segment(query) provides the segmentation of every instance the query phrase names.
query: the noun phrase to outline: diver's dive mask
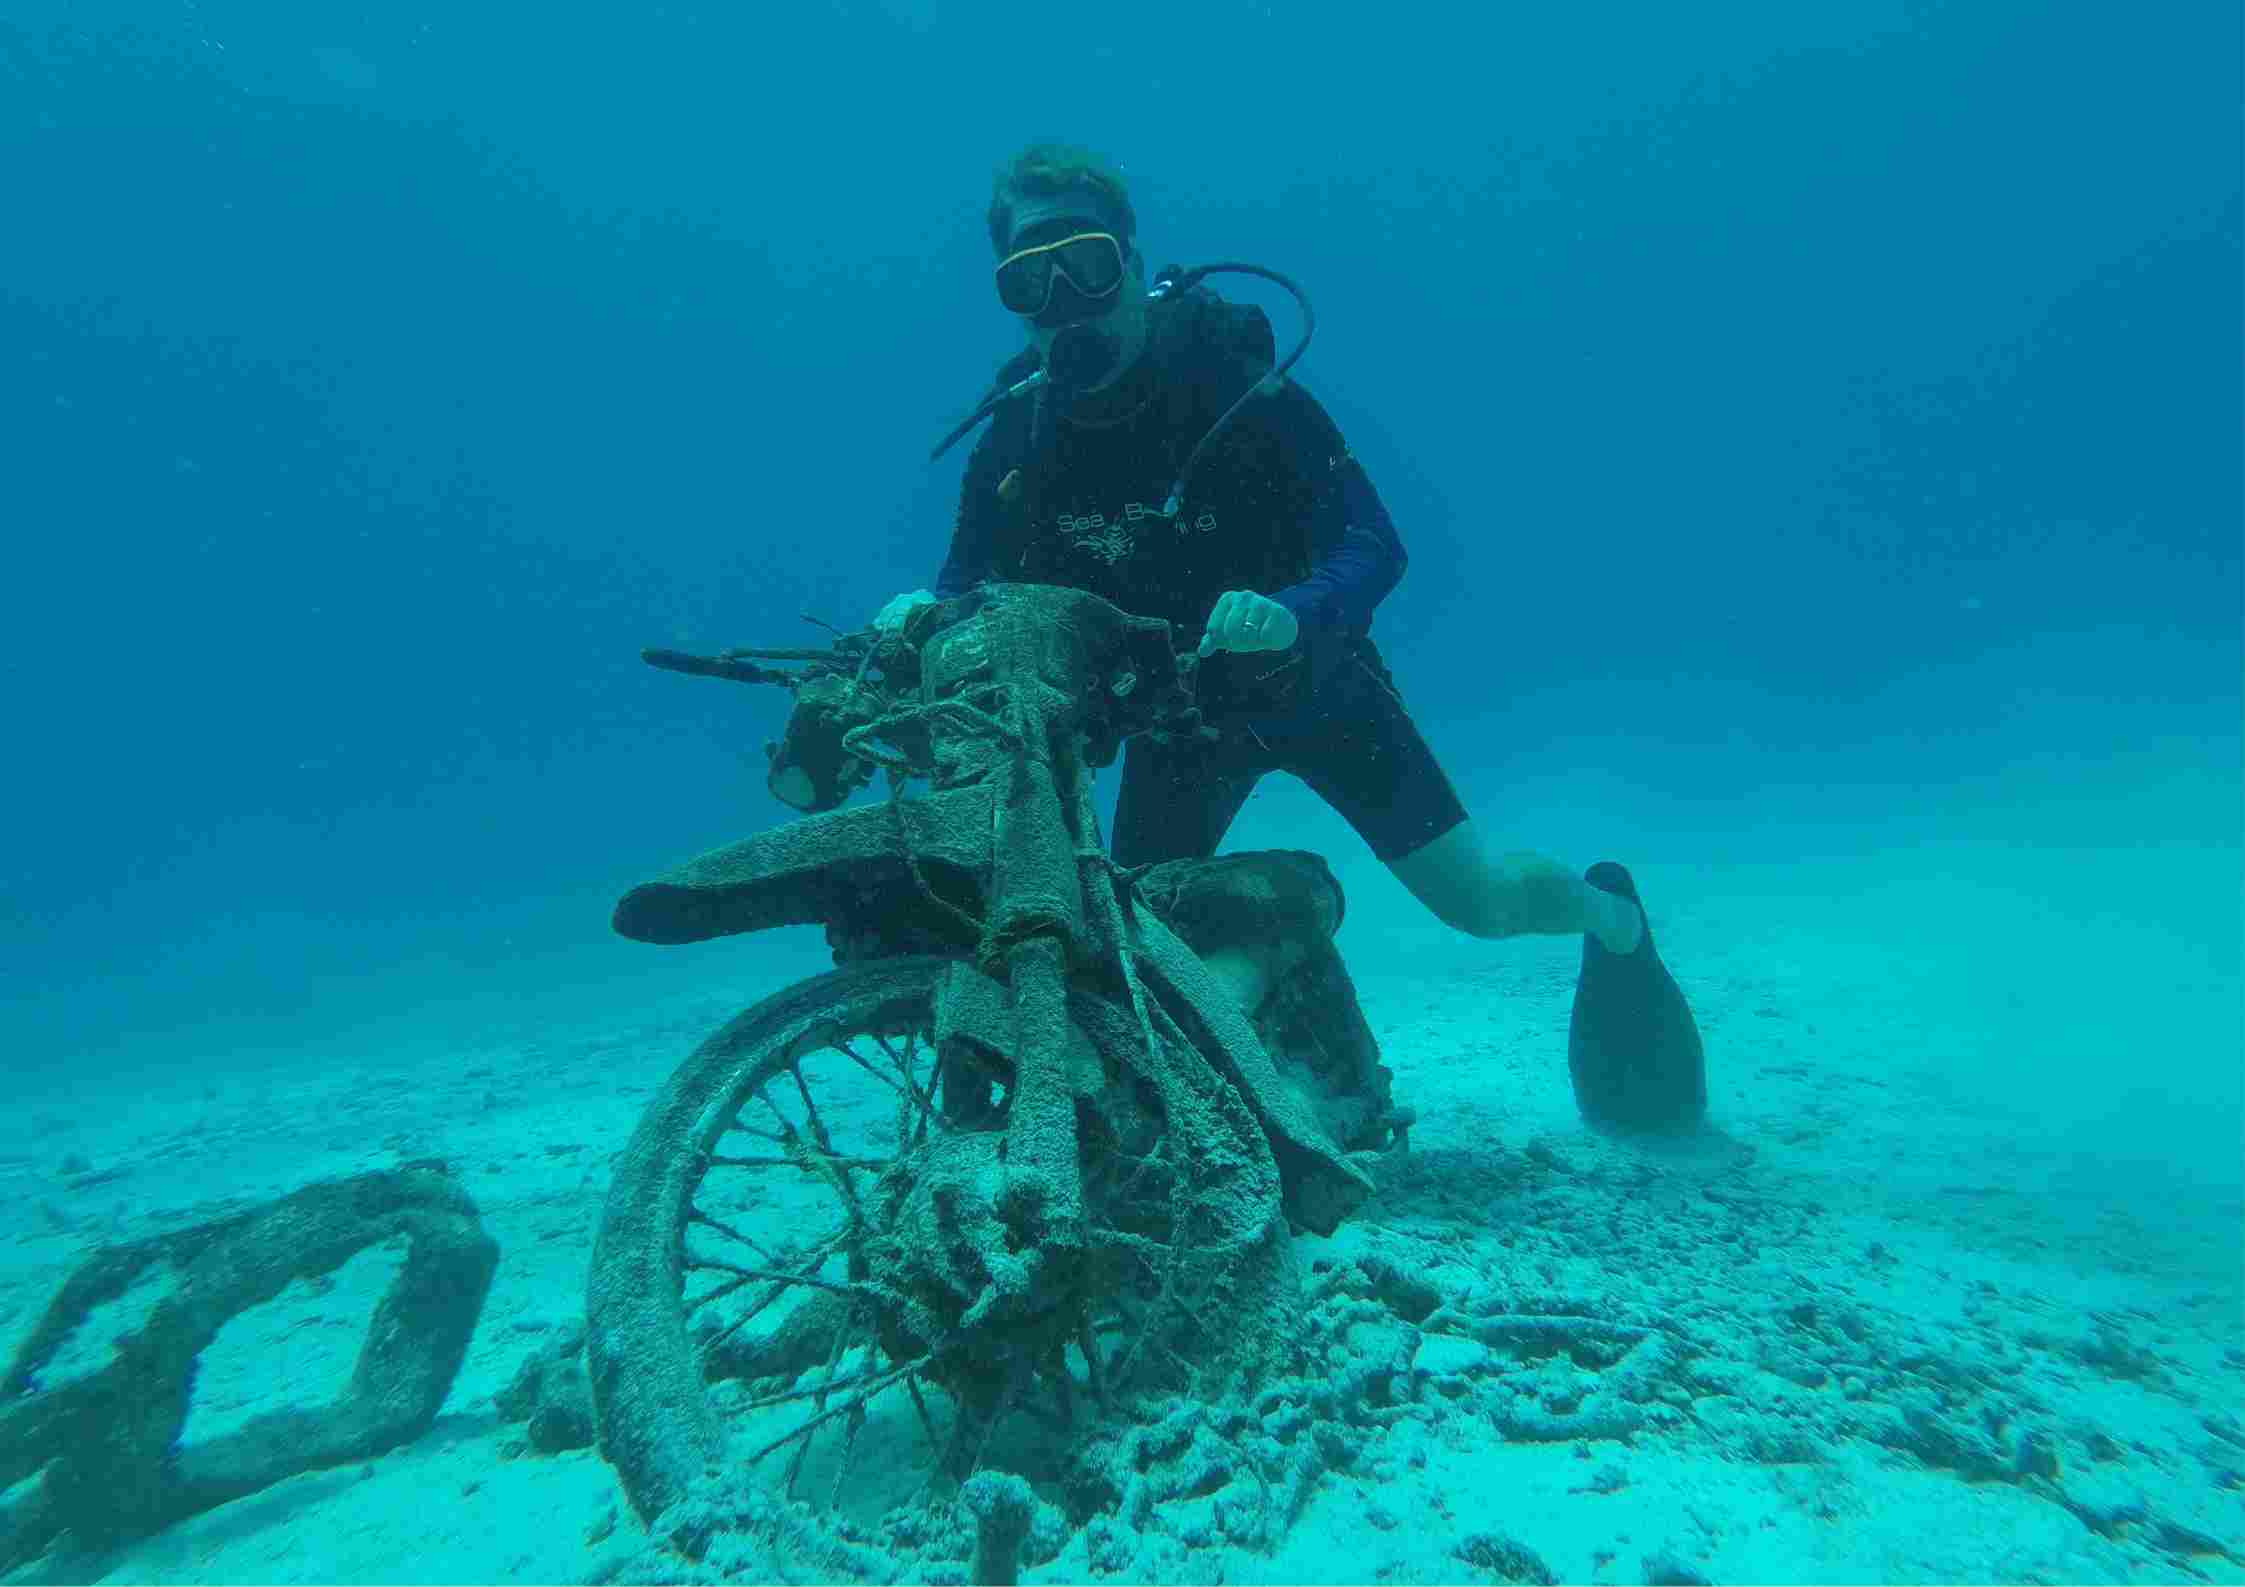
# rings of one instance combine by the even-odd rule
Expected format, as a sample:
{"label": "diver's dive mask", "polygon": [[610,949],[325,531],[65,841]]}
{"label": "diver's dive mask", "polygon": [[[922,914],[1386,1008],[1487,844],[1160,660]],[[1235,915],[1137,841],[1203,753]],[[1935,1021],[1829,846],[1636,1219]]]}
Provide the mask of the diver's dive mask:
{"label": "diver's dive mask", "polygon": [[996,265],[995,280],[1000,301],[1009,311],[1047,327],[1069,324],[1104,313],[1121,289],[1127,274],[1127,250],[1114,234],[1104,231],[1084,231],[1015,251]]}
{"label": "diver's dive mask", "polygon": [[[1113,372],[1123,350],[1108,318],[1129,278],[1129,250],[1120,239],[1130,228],[1126,222],[1087,215],[1077,197],[1025,206],[1016,216],[1015,240],[1030,232],[1074,228],[1052,240],[1016,249],[997,265],[998,294],[1007,308],[1053,334],[1045,346],[1042,366],[996,387],[940,440],[929,455],[931,463],[1003,405],[1045,388],[1061,396],[1090,391]],[[1230,260],[1188,269],[1172,267],[1156,278],[1146,297],[1155,304],[1182,299],[1212,273],[1244,274],[1268,280],[1288,291],[1302,308],[1303,326],[1299,339],[1263,378],[1250,383],[1207,429],[1186,456],[1159,511],[1173,520],[1182,512],[1187,480],[1214,440],[1252,399],[1279,390],[1313,336],[1317,320],[1304,291],[1288,276],[1258,265]]]}

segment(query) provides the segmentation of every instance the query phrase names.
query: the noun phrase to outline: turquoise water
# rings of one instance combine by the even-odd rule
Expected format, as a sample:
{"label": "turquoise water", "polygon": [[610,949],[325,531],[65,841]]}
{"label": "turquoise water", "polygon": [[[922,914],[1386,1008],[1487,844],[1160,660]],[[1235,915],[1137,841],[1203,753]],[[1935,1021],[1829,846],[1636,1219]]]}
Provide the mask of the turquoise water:
{"label": "turquoise water", "polygon": [[[703,1029],[829,961],[810,930],[659,952],[609,934],[624,887],[789,815],[761,786],[786,701],[644,669],[640,648],[814,643],[936,574],[965,453],[922,460],[1019,342],[988,288],[988,175],[1028,137],[1080,137],[1122,162],[1154,260],[1250,259],[1293,273],[1320,313],[1301,376],[1365,462],[1412,560],[1372,631],[1473,819],[1498,847],[1629,863],[1707,1037],[1717,1159],[1644,1158],[1583,1132],[1561,1081],[1573,941],[1478,942],[1446,931],[1298,784],[1266,782],[1228,841],[1326,854],[1351,899],[1340,945],[1418,1132],[1363,1220],[1310,1252],[1332,1274],[1453,1260],[1451,1294],[1649,1309],[1692,1340],[1662,1419],[1619,1439],[1532,1440],[1505,1408],[1553,1390],[1544,1359],[1405,1369],[1409,1415],[1311,1475],[1287,1524],[1235,1536],[1183,1491],[1124,1524],[1059,1507],[1026,1579],[1534,1579],[1647,1580],[1664,1559],[1715,1580],[2243,1578],[2245,1116],[2238,18],[2233,7],[1857,4],[1525,11],[1216,4],[1123,13],[923,0],[730,10],[31,2],[1,14],[0,516],[11,738],[0,1020],[11,1097],[0,1343],[11,1350],[86,1253],[335,1175],[448,1157],[500,1243],[499,1277],[437,1428],[355,1478],[299,1478],[124,1549],[31,1569],[89,1579],[537,1580],[644,1571],[646,1534],[594,1454],[515,1458],[494,1396],[536,1346],[579,1322],[592,1226],[637,1108]],[[283,1335],[334,1340],[334,1360],[261,1375],[249,1347],[197,1393],[278,1409],[348,1365],[379,1278],[348,1269],[335,1295],[274,1300]],[[1806,1342],[1784,1317],[1809,1289],[1874,1321]],[[951,1544],[888,1537],[907,1575],[968,1570]],[[1385,1305],[1368,1278],[1313,1319],[1361,1360],[1345,1307]]]}

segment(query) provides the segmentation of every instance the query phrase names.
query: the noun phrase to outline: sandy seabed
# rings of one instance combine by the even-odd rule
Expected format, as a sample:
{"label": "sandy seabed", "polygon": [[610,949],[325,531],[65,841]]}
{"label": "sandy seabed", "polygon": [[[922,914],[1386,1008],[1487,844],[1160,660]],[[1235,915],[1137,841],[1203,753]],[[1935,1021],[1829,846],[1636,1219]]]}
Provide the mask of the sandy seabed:
{"label": "sandy seabed", "polygon": [[[1022,1581],[2245,1581],[2245,1248],[2235,1196],[2099,1156],[2095,1128],[2045,1129],[2031,1062],[2012,1086],[1986,1084],[1986,1034],[1902,970],[1738,904],[1663,911],[1651,890],[1662,948],[1694,1003],[1707,1041],[1714,1129],[1690,1147],[1658,1150],[1600,1139],[1575,1120],[1562,1058],[1575,948],[1560,942],[1472,944],[1353,917],[1342,938],[1397,1090],[1421,1121],[1381,1170],[1378,1196],[1332,1238],[1298,1241],[1351,1391],[1379,1402],[1346,1423],[1283,1516],[1241,1525],[1228,1483],[1190,1485],[1130,1517],[1052,1529],[1024,1553]],[[371,1462],[291,1479],[108,1556],[50,1559],[23,1579],[173,1582],[535,1582],[634,1578],[662,1557],[591,1450],[538,1455],[492,1404],[526,1359],[582,1322],[584,1274],[610,1162],[652,1089],[698,1038],[770,986],[723,974],[588,1027],[475,1035],[295,1072],[225,1073],[132,1097],[31,1102],[0,1135],[0,1188],[16,1215],[0,1252],[0,1342],[12,1349],[72,1265],[93,1245],[174,1227],[329,1177],[431,1156],[447,1159],[502,1248],[497,1279],[445,1412],[421,1440]],[[189,1441],[276,1407],[320,1403],[346,1375],[396,1256],[376,1251],[229,1324],[198,1375]],[[1534,1346],[1520,1317],[1587,1317],[1668,1340],[1655,1369]],[[907,1579],[964,1580],[956,1530],[897,1566]],[[758,1548],[730,1567],[749,1577],[817,1579],[821,1566]],[[1262,1428],[1187,1410],[1188,1442],[1253,1444]],[[1626,1426],[1580,1416],[1634,1369]],[[1945,925],[1958,956],[1986,951],[1967,912]],[[2063,999],[2066,970],[2043,959],[2032,1000]],[[2146,1015],[2136,1065],[2179,1039]]]}

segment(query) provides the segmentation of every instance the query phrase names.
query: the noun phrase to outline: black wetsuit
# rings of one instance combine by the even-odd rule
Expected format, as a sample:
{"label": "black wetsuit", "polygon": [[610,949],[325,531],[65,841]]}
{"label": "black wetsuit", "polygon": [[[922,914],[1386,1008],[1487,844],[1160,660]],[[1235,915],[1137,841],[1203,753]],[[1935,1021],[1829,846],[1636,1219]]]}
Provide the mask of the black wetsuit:
{"label": "black wetsuit", "polygon": [[[1157,308],[1149,352],[1119,386],[1054,417],[1042,391],[1003,406],[969,459],[952,546],[935,589],[948,598],[986,579],[1058,584],[1095,593],[1125,610],[1170,620],[1182,647],[1197,643],[1214,602],[1229,589],[1257,590],[1285,604],[1301,624],[1298,642],[1287,653],[1217,653],[1201,665],[1199,696],[1217,742],[1128,745],[1112,847],[1125,865],[1212,854],[1256,781],[1272,769],[1297,774],[1341,813],[1384,861],[1408,854],[1464,819],[1463,807],[1409,716],[1367,633],[1372,611],[1401,577],[1406,557],[1384,506],[1322,406],[1296,383],[1250,402],[1206,451],[1187,483],[1185,508],[1174,523],[1160,511],[1187,453],[1237,396],[1272,368],[1272,331],[1262,311],[1199,290]],[[1009,384],[1035,367],[1027,353],[999,374]]]}

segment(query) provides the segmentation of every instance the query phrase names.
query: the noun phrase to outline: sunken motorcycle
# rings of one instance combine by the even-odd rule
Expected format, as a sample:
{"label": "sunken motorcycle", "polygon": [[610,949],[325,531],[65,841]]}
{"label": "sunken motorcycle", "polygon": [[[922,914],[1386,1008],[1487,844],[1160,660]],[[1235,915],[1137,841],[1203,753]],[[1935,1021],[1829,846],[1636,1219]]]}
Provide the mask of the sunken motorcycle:
{"label": "sunken motorcycle", "polygon": [[[796,698],[782,744],[770,747],[773,792],[809,814],[630,890],[614,913],[623,936],[679,944],[784,925],[823,924],[838,968],[762,1000],[703,1042],[654,1097],[616,1166],[589,1275],[587,1356],[599,1443],[641,1516],[652,1519],[708,1471],[785,1452],[790,1490],[811,1471],[839,1499],[870,1433],[916,1451],[857,1466],[963,1479],[1016,1410],[1065,1425],[1079,1396],[1103,1405],[1138,1389],[1256,1371],[1257,1340],[1284,1333],[1286,1228],[1331,1232],[1370,1191],[1364,1156],[1399,1143],[1406,1125],[1332,940],[1343,910],[1339,886],[1317,856],[1276,850],[1123,870],[1106,858],[1092,800],[1093,775],[1134,734],[1208,734],[1194,706],[1195,657],[1172,651],[1169,625],[1065,588],[999,584],[919,610],[898,632],[843,635],[830,649],[646,655],[667,669],[789,687]],[[888,798],[840,806],[883,771]]]}

